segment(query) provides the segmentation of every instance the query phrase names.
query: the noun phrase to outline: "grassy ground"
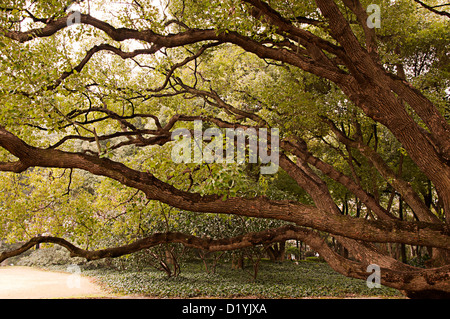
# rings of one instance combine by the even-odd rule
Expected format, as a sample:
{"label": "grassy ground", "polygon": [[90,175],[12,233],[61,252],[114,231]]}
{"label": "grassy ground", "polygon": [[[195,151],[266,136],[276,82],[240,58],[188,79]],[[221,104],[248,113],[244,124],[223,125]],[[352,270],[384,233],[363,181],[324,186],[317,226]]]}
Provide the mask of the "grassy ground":
{"label": "grassy ground", "polygon": [[100,284],[116,293],[145,295],[164,298],[192,298],[197,297],[220,298],[250,297],[265,298],[273,298],[344,297],[402,297],[398,291],[385,287],[377,289],[369,289],[365,281],[348,278],[337,273],[329,267],[326,263],[302,261],[297,264],[288,261],[281,263],[261,262],[257,279],[253,280],[250,270],[232,270],[229,264],[218,265],[215,274],[209,274],[205,272],[201,263],[185,263],[181,274],[176,278],[168,278],[161,272],[150,268],[139,271],[128,270],[122,271],[108,269],[86,270],[82,274],[95,277]]}

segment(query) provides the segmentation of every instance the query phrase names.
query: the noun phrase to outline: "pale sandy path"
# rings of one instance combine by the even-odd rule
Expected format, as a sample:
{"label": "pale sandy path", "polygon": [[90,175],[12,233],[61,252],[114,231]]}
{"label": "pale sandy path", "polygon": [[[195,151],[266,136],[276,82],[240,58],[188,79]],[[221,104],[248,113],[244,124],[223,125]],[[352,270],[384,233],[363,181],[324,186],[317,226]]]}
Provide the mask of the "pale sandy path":
{"label": "pale sandy path", "polygon": [[92,279],[84,276],[75,274],[40,270],[28,267],[12,266],[14,267],[0,267],[0,299],[40,299],[63,298],[89,298],[112,297],[92,281]]}

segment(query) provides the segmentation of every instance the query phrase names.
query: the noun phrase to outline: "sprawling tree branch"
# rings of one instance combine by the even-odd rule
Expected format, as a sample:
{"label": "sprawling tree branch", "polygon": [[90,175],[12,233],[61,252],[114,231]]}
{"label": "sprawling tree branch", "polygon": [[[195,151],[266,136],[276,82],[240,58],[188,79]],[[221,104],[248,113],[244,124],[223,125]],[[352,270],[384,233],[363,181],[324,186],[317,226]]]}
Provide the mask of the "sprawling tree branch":
{"label": "sprawling tree branch", "polygon": [[123,184],[143,191],[148,199],[157,200],[177,208],[190,211],[207,213],[211,212],[282,220],[294,222],[302,226],[306,226],[350,238],[374,242],[398,242],[443,248],[447,249],[450,245],[450,229],[446,226],[420,222],[388,221],[372,221],[332,214],[315,207],[287,201],[272,201],[263,197],[251,199],[241,198],[229,198],[225,201],[218,195],[201,195],[182,191],[169,184],[163,182],[151,174],[137,171],[117,162],[108,159],[81,153],[74,153],[51,149],[43,149],[32,147],[3,128],[0,128],[0,146],[19,158],[23,168],[30,167],[46,167],[75,168],[85,170],[97,175],[105,176],[116,180]]}
{"label": "sprawling tree branch", "polygon": [[[339,255],[331,249],[317,232],[307,229],[290,225],[267,230],[224,239],[214,239],[206,237],[198,237],[177,232],[159,233],[137,240],[127,245],[91,251],[79,248],[63,238],[48,236],[34,237],[20,247],[9,251],[5,251],[0,254],[0,261],[19,255],[33,247],[37,244],[46,243],[56,244],[65,247],[70,253],[70,257],[82,257],[89,261],[107,258],[115,258],[153,247],[157,245],[171,243],[179,243],[189,247],[210,251],[229,251],[257,245],[268,245],[274,243],[293,239],[305,242],[321,255],[335,270],[345,275],[367,280],[369,274],[366,269],[368,264],[349,260]],[[411,293],[421,290],[431,283],[439,293],[450,293],[450,280],[449,275],[450,265],[436,269],[420,269],[409,266],[406,270],[399,271],[383,268],[381,270],[381,283],[390,287],[407,290]]]}
{"label": "sprawling tree branch", "polygon": [[113,46],[109,44],[101,44],[95,46],[88,51],[85,56],[82,60],[76,67],[69,71],[64,72],[52,85],[46,87],[46,89],[51,91],[55,89],[67,78],[71,75],[75,73],[80,73],[85,66],[94,55],[96,53],[102,51],[109,51],[114,53],[119,56],[123,59],[130,59],[135,57],[139,55],[148,54],[153,54],[162,48],[156,45],[148,49],[143,49],[135,50],[131,52],[125,52],[120,49]]}
{"label": "sprawling tree branch", "polygon": [[[263,44],[242,35],[236,32],[218,32],[212,29],[191,29],[187,31],[176,34],[170,34],[166,36],[157,34],[150,30],[139,31],[127,28],[116,28],[105,22],[85,14],[80,14],[80,23],[90,25],[105,32],[112,40],[121,41],[132,39],[144,41],[152,44],[156,47],[174,48],[205,41],[218,41],[222,43],[232,43],[242,47],[246,50],[255,54],[262,58],[267,58],[292,64],[321,76],[328,78],[333,81],[340,81],[345,80],[345,72],[313,61],[288,50],[272,48],[263,45]],[[5,36],[23,43],[31,40],[37,37],[48,37],[63,29],[67,26],[67,22],[68,16],[49,22],[45,27],[22,32],[18,31],[11,31],[3,30]]]}
{"label": "sprawling tree branch", "polygon": [[[446,16],[450,18],[450,13],[445,11],[440,11],[435,9],[436,6],[432,6],[428,5],[425,3],[419,0],[414,0],[415,2],[419,4],[423,7],[432,12],[442,16]],[[449,5],[448,3],[447,6]]]}
{"label": "sprawling tree branch", "polygon": [[294,233],[301,230],[301,228],[290,225],[274,229],[270,229],[255,233],[250,233],[232,238],[214,239],[207,237],[198,237],[177,232],[157,233],[123,246],[103,249],[94,251],[90,251],[79,248],[62,238],[47,236],[34,237],[20,247],[10,251],[3,252],[0,256],[0,262],[6,259],[19,255],[38,244],[43,243],[50,243],[57,244],[66,248],[71,253],[71,257],[81,257],[90,261],[105,258],[114,258],[129,254],[158,245],[168,243],[180,243],[186,246],[200,249],[208,251],[223,251],[234,250],[256,245],[269,244],[276,242],[295,238]]}

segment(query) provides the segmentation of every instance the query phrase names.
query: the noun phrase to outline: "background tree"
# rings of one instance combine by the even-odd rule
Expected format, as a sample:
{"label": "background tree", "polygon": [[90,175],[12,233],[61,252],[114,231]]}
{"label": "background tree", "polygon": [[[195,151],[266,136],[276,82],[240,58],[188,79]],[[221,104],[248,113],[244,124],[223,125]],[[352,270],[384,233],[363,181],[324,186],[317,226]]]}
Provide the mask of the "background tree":
{"label": "background tree", "polygon": [[[104,205],[119,197],[118,189],[139,194],[143,202],[160,202],[178,210],[201,214],[221,214],[277,220],[290,223],[226,238],[206,238],[210,231],[201,234],[170,232],[141,235],[119,247],[95,250],[83,249],[73,244],[81,239],[74,230],[54,230],[46,223],[38,232],[28,226],[31,217],[33,226],[39,219],[27,206],[12,212],[2,229],[3,235],[18,239],[32,238],[18,250],[2,253],[0,260],[16,255],[41,242],[56,243],[89,260],[124,255],[160,244],[175,242],[209,251],[222,251],[295,239],[305,242],[321,254],[334,269],[347,276],[366,279],[368,264],[380,265],[383,284],[404,291],[410,296],[443,296],[449,294],[450,134],[448,119],[448,51],[449,37],[448,18],[412,1],[381,1],[382,27],[378,29],[368,27],[365,1],[262,1],[256,0],[215,2],[203,1],[169,1],[158,7],[150,1],[80,1],[79,25],[72,25],[74,12],[65,12],[72,1],[54,2],[9,0],[1,5],[1,111],[0,145],[3,149],[0,170],[20,173],[35,167],[62,169],[58,175],[82,171],[107,179],[115,187],[103,189],[97,185],[91,186],[97,193],[106,192]],[[201,120],[219,128],[280,128],[280,167],[302,191],[280,196],[270,188],[280,176],[262,176],[247,167],[214,163],[206,165],[190,164],[175,165],[170,159],[171,133],[177,127],[193,128],[193,120]],[[392,257],[388,250],[391,244],[428,247],[432,257],[428,269],[416,268]],[[57,221],[62,210],[78,216],[78,224],[97,223],[96,208],[89,206],[89,192],[84,191],[83,196],[73,197],[81,209],[65,206],[50,214],[40,205],[43,218]],[[128,236],[139,229],[139,221],[129,218],[119,231]],[[337,252],[329,246],[325,233],[344,248]],[[14,221],[27,226],[12,233]],[[82,227],[95,229],[102,238],[101,229],[88,224]],[[140,221],[151,222],[151,212]],[[63,239],[68,231],[75,237]],[[88,231],[86,240],[93,238]]]}

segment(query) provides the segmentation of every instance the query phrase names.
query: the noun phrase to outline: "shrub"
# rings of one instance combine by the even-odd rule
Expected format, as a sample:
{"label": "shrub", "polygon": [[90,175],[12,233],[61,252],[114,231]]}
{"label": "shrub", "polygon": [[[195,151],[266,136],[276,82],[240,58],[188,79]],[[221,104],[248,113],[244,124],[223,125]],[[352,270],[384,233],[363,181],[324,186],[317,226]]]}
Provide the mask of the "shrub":
{"label": "shrub", "polygon": [[128,294],[138,294],[170,298],[178,297],[182,298],[195,297],[243,297],[256,296],[262,298],[287,298],[318,297],[362,296],[372,296],[376,295],[389,296],[399,296],[398,291],[390,288],[383,287],[379,289],[369,289],[365,281],[345,277],[332,270],[326,263],[308,262],[290,263],[292,262],[276,263],[262,261],[257,279],[253,280],[245,270],[232,270],[229,264],[218,263],[215,274],[203,272],[201,263],[187,262],[183,265],[183,270],[179,277],[166,278],[163,273],[151,268],[147,268],[140,271],[122,271],[112,270],[88,272],[113,291]]}

